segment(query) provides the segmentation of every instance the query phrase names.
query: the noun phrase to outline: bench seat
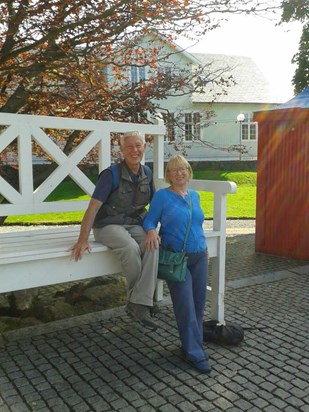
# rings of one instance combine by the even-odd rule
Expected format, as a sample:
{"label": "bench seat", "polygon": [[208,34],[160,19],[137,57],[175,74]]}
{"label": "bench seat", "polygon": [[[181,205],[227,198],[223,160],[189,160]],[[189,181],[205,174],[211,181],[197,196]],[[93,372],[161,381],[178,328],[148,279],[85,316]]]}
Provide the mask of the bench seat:
{"label": "bench seat", "polygon": [[[32,229],[14,232],[2,233],[0,239],[0,293],[2,293],[34,287],[38,287],[79,280],[122,272],[120,264],[114,252],[102,244],[95,241],[91,232],[89,240],[92,250],[90,254],[86,252],[81,261],[75,262],[70,259],[70,248],[77,240],[79,233],[79,226],[65,227],[57,226],[46,229]],[[219,232],[207,230],[206,233],[210,257],[217,256],[217,240],[219,236]]]}

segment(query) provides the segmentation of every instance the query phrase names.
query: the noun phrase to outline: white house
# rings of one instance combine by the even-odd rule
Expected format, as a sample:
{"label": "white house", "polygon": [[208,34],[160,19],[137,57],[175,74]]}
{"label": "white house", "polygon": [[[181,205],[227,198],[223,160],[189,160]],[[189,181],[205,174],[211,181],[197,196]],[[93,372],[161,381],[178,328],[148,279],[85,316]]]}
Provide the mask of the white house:
{"label": "white house", "polygon": [[[251,58],[247,57],[216,54],[196,54],[192,56],[203,64],[211,63],[213,70],[227,69],[233,78],[234,84],[226,88],[226,93],[217,95],[213,101],[213,85],[206,85],[204,93],[194,93],[186,102],[187,111],[194,115],[187,116],[192,128],[198,131],[199,135],[195,138],[191,149],[187,149],[188,156],[193,160],[256,160],[257,154],[258,124],[252,121],[252,116],[254,111],[270,107],[280,101],[272,92],[271,88],[265,77]],[[213,110],[214,115],[207,127],[201,127],[199,131],[193,121],[199,117],[193,114],[207,110]],[[190,134],[186,134],[185,139],[190,141]],[[177,108],[177,102],[170,103]],[[189,124],[186,130],[190,128]]]}
{"label": "white house", "polygon": [[[166,44],[162,47],[170,48],[165,55],[170,53],[169,60],[158,63],[157,70],[166,72],[171,76],[176,75],[178,70],[186,70],[191,74],[199,65],[207,66],[207,76],[203,92],[196,92],[190,95],[179,93],[160,102],[161,107],[168,110],[168,116],[162,111],[168,132],[165,138],[165,151],[166,157],[175,153],[174,141],[182,140],[185,148],[187,158],[193,161],[204,160],[212,161],[221,160],[256,160],[257,156],[258,124],[252,121],[252,112],[264,110],[283,102],[275,94],[266,78],[253,60],[249,57],[215,54],[203,54],[189,53],[175,45]],[[130,73],[131,81],[147,80],[150,70],[143,67],[132,67]],[[230,77],[230,85],[222,94],[222,89],[208,81],[217,76]],[[146,150],[146,160],[152,159],[151,146]],[[205,121],[205,116],[212,112],[213,115]],[[147,38],[142,46],[147,50]],[[160,39],[160,47],[165,43]],[[174,122],[177,116],[178,122]]]}

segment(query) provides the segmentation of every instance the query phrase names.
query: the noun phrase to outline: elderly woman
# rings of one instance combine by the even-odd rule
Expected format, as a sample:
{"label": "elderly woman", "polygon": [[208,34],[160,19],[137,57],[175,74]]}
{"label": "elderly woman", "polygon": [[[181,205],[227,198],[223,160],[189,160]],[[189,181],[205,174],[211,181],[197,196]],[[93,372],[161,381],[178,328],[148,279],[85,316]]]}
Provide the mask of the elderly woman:
{"label": "elderly woman", "polygon": [[177,282],[167,281],[172,301],[182,347],[183,358],[201,373],[208,373],[212,370],[208,362],[208,357],[203,348],[203,333],[202,324],[206,295],[208,261],[206,240],[203,229],[204,214],[200,206],[199,194],[194,190],[188,189],[187,184],[193,173],[190,165],[183,157],[178,155],[171,158],[166,166],[165,179],[171,186],[157,191],[152,199],[148,213],[143,222],[144,230],[148,233],[145,241],[147,249],[152,250],[159,248],[157,227],[160,222],[161,247],[180,252],[183,246],[187,228],[192,212],[192,218],[185,250],[188,257],[188,262],[186,278],[184,282]]}

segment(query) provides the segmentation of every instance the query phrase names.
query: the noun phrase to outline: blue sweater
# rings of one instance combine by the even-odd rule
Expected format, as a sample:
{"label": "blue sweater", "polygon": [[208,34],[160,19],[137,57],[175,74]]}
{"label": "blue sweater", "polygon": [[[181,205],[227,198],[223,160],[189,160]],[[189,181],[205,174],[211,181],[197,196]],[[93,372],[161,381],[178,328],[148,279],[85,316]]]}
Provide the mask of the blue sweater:
{"label": "blue sweater", "polygon": [[[152,229],[156,229],[160,221],[160,227],[161,243],[163,247],[170,247],[179,253],[182,249],[190,214],[189,199],[187,194],[184,198],[168,189],[160,189],[155,194],[150,204],[149,211],[144,220],[143,227],[146,232]],[[200,252],[206,250],[206,239],[203,230],[204,215],[200,205],[200,200],[199,195],[195,190],[189,189],[192,201],[192,221],[186,248],[185,251],[189,253]]]}

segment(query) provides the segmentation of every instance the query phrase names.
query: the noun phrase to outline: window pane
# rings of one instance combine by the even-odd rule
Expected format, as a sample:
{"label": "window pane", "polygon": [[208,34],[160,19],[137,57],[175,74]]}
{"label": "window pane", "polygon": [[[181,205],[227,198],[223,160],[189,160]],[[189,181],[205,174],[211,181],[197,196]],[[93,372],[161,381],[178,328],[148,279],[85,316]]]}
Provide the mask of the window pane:
{"label": "window pane", "polygon": [[200,126],[201,116],[199,112],[195,112],[193,117],[194,121],[194,138],[196,139],[200,139],[201,135],[201,130]]}
{"label": "window pane", "polygon": [[137,76],[137,67],[135,66],[131,66],[131,82],[133,83],[137,83],[138,79]]}
{"label": "window pane", "polygon": [[192,114],[190,113],[186,113],[185,116],[185,140],[192,140]]}
{"label": "window pane", "polygon": [[146,76],[145,75],[145,67],[139,67],[139,81],[141,81],[145,80]]}
{"label": "window pane", "polygon": [[248,139],[249,135],[248,137],[249,131],[248,124],[242,124],[241,137],[242,140],[248,140]]}
{"label": "window pane", "polygon": [[251,123],[250,126],[250,140],[256,140],[257,136],[257,127],[256,123]]}

